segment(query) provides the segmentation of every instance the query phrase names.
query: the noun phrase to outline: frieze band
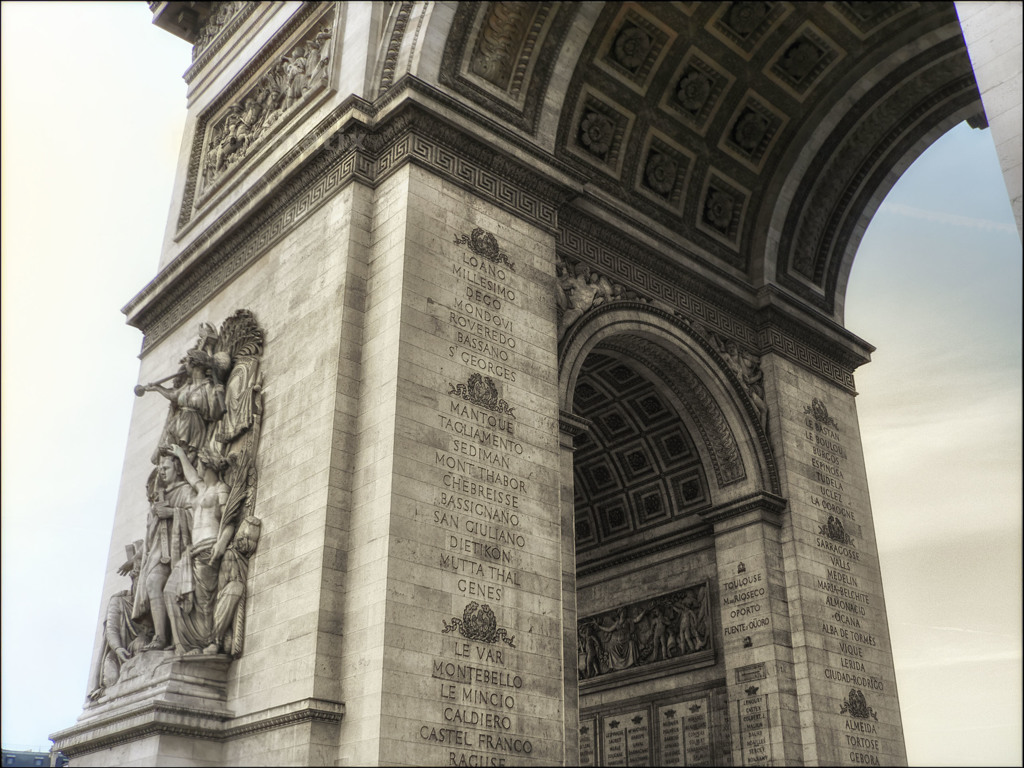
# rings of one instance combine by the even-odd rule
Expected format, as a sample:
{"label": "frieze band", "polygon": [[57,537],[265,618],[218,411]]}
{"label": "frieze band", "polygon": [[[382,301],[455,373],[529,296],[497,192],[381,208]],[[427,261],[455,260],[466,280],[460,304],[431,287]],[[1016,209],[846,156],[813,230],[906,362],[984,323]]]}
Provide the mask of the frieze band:
{"label": "frieze band", "polygon": [[703,651],[713,652],[708,586],[707,582],[592,616],[579,618],[577,625],[578,657],[578,672],[581,680],[589,680],[606,674],[640,667],[654,663],[689,657]]}
{"label": "frieze band", "polygon": [[[598,256],[624,296],[648,294],[653,301],[666,301],[674,310],[697,320],[710,331],[735,340],[741,348],[771,349],[852,391],[853,379],[846,359],[843,364],[770,326],[757,332],[750,321],[739,319],[750,313],[740,303],[702,287],[693,295],[673,285],[673,279],[658,277],[655,272],[619,257],[578,228],[581,215],[563,207],[567,194],[524,168],[517,173],[515,183],[504,176],[512,167],[508,160],[500,160],[501,175],[496,175],[467,156],[482,158],[490,153],[469,151],[477,142],[465,142],[457,153],[453,148],[462,134],[411,106],[400,110],[377,130],[349,120],[341,131],[336,127],[355,111],[373,113],[373,106],[359,99],[350,99],[319,124],[313,133],[321,147],[280,194],[249,215],[246,223],[214,247],[201,262],[192,264],[199,251],[209,249],[219,233],[298,157],[299,148],[290,153],[165,269],[163,275],[177,274],[168,287],[160,276],[124,308],[130,323],[145,330],[144,352],[202,304],[206,298],[354,179],[374,186],[408,162],[414,162],[446,177],[541,227],[557,233],[560,253],[574,254],[573,263],[590,260],[585,256]],[[621,269],[630,269],[628,282],[620,279]],[[567,228],[559,224],[563,219],[576,225]],[[698,285],[689,277],[681,285]],[[719,304],[730,305],[729,312],[719,308]],[[653,256],[641,261],[653,265]],[[155,302],[146,300],[158,293]]]}

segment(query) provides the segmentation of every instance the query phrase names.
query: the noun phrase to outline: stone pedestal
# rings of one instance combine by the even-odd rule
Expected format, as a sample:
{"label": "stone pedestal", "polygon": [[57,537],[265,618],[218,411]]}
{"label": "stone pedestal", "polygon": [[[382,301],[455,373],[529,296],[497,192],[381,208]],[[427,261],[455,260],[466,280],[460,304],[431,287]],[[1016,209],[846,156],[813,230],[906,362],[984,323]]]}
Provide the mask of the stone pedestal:
{"label": "stone pedestal", "polygon": [[89,752],[103,748],[101,760],[95,761],[86,756],[75,762],[84,765],[103,765],[112,760],[122,764],[164,764],[170,757],[182,757],[183,745],[187,744],[188,757],[220,765],[223,758],[219,740],[232,714],[227,704],[227,674],[231,659],[223,655],[188,657],[176,656],[173,651],[152,651],[135,656],[124,663],[117,683],[103,690],[94,701],[88,703],[76,726],[54,734],[55,749],[72,753]]}

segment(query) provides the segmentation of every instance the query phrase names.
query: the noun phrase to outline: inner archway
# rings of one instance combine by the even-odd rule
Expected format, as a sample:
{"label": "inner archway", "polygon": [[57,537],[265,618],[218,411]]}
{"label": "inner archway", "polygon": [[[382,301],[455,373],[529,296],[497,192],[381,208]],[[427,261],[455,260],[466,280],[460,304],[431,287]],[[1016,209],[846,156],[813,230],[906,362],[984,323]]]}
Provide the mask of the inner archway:
{"label": "inner archway", "polygon": [[[563,371],[575,371],[570,398],[573,417],[581,427],[573,449],[573,496],[576,552],[577,666],[580,711],[579,742],[581,764],[725,764],[733,759],[725,633],[738,631],[718,608],[733,599],[721,587],[716,525],[760,503],[778,512],[781,500],[769,492],[774,474],[763,470],[774,463],[752,448],[757,428],[750,418],[735,411],[742,393],[730,388],[729,366],[700,333],[645,310],[627,319],[628,309],[615,308],[588,319],[570,333],[564,348]],[[761,614],[750,623],[768,622],[769,604],[726,609]],[[728,545],[722,549],[725,564],[733,559]],[[573,351],[584,358],[570,366]],[[762,583],[752,589],[767,594]]]}

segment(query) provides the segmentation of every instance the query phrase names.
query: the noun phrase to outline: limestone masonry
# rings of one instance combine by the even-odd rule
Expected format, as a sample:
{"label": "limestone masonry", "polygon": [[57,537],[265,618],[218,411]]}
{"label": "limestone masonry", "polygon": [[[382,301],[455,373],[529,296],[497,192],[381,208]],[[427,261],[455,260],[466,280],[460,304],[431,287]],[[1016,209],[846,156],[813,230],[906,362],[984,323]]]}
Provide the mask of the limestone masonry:
{"label": "limestone masonry", "polygon": [[[53,738],[74,765],[901,765],[907,763],[852,376],[874,349],[843,328],[844,292],[853,257],[870,217],[903,170],[938,136],[961,121],[988,125],[970,61],[984,53],[984,11],[974,11],[970,58],[952,2],[719,3],[150,2],[155,24],[193,45],[185,136],[158,274],[123,310],[144,335],[140,374],[96,635],[95,661],[82,717]],[[1019,148],[1004,164],[1019,218]]]}

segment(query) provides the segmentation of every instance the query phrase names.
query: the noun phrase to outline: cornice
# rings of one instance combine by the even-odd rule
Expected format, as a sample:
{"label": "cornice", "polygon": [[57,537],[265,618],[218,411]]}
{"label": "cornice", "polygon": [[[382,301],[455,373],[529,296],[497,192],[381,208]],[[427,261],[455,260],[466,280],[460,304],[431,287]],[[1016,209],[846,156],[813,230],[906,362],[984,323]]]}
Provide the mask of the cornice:
{"label": "cornice", "polygon": [[771,352],[778,353],[849,391],[854,392],[853,370],[869,361],[873,347],[812,307],[807,308],[774,286],[768,286],[745,299],[694,275],[672,260],[619,230],[615,229],[570,205],[560,210],[557,249],[560,255],[588,263],[601,273],[620,281],[650,302],[652,311],[660,307],[733,340],[740,346],[759,355]]}
{"label": "cornice", "polygon": [[[582,192],[581,179],[571,169],[510,132],[414,77],[404,76],[375,104],[351,95],[303,136],[123,308],[130,324],[144,331],[143,354],[214,294],[353,180],[374,188],[407,163],[417,164],[556,236],[558,252],[589,263],[649,299],[728,338],[753,353],[777,352],[853,392],[852,370],[867,360],[864,343],[837,325],[803,311],[800,322],[782,313],[763,310],[764,298],[722,273],[707,277],[689,271],[679,262],[695,256],[662,239],[651,246],[581,210],[574,202]],[[714,284],[722,277],[728,282],[725,289]]]}
{"label": "cornice", "polygon": [[757,523],[766,523],[775,527],[781,527],[782,523],[781,517],[787,506],[786,499],[766,491],[760,491],[712,509],[697,513],[704,522],[714,527],[716,535]]}
{"label": "cornice", "polygon": [[647,543],[641,541],[642,536],[615,542],[616,548],[614,553],[587,559],[585,563],[577,564],[577,579],[580,580],[611,568],[648,557],[668,550],[697,542],[703,544],[698,549],[713,547],[713,528],[700,520],[695,526],[691,523],[685,530],[667,534]]}
{"label": "cornice", "polygon": [[188,68],[183,75],[186,84],[190,84],[209,63],[223,47],[227,41],[240,27],[260,6],[260,2],[245,2],[213,39],[200,53]]}

